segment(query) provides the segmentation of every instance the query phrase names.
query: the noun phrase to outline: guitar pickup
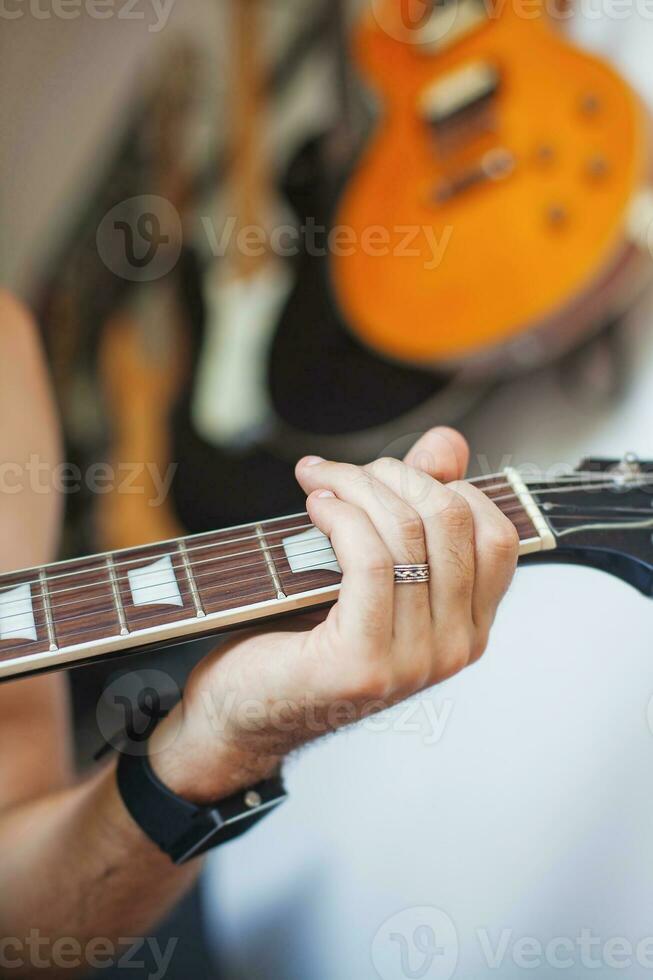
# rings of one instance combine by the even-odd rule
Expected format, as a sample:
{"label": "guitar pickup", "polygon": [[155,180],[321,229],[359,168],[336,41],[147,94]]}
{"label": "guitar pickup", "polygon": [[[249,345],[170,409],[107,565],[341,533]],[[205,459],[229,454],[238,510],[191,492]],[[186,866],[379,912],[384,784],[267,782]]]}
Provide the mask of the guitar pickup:
{"label": "guitar pickup", "polygon": [[485,62],[473,62],[443,77],[422,92],[419,102],[420,113],[434,129],[439,130],[451,123],[457,122],[483,108],[492,100],[499,88],[500,78],[498,70],[493,66]]}

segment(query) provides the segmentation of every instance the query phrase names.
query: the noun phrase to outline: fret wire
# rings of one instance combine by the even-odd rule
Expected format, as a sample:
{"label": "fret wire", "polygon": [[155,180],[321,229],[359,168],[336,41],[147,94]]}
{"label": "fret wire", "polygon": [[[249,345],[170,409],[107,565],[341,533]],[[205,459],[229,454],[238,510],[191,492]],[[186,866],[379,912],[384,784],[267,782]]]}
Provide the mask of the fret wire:
{"label": "fret wire", "polygon": [[179,542],[178,548],[181,555],[194,604],[196,613],[198,617],[203,617],[205,613],[198,590],[185,543],[183,540]]}
{"label": "fret wire", "polygon": [[47,575],[45,569],[41,569],[39,576],[41,595],[43,604],[49,648],[52,653],[58,649],[57,645],[56,636],[53,620],[47,579]]}
{"label": "fret wire", "polygon": [[272,556],[270,547],[265,536],[263,529],[260,524],[256,524],[256,534],[258,538],[261,551],[262,551],[272,583],[276,591],[277,599],[284,599],[286,598],[278,572]]}
{"label": "fret wire", "polygon": [[129,634],[127,623],[121,597],[119,586],[117,580],[112,555],[106,556],[106,563],[109,573],[111,587],[113,594],[115,609],[118,616],[120,630],[120,634],[124,636]]}

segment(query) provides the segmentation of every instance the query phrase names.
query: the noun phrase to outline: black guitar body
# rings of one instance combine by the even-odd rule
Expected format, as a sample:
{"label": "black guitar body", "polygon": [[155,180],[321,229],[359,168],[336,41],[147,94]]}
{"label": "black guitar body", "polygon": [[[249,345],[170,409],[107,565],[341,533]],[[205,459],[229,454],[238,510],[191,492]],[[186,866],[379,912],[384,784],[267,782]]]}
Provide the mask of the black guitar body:
{"label": "black guitar body", "polygon": [[450,376],[403,367],[382,359],[361,345],[348,330],[333,298],[329,276],[329,259],[326,249],[327,230],[332,227],[332,217],[349,168],[334,177],[327,174],[325,144],[329,137],[320,136],[309,141],[300,150],[291,164],[282,188],[302,228],[302,246],[295,260],[295,287],[283,311],[271,351],[269,366],[269,388],[274,409],[283,423],[293,429],[317,435],[337,436],[380,427],[410,412],[431,398],[452,380]]}
{"label": "black guitar body", "polygon": [[[302,432],[308,446],[312,435],[339,437],[361,430],[381,427],[432,398],[450,378],[386,363],[358,344],[347,330],[331,296],[327,254],[317,254],[304,235],[302,249],[294,259],[295,287],[282,313],[272,346],[268,370],[269,390],[274,409],[283,426]],[[270,516],[302,510],[304,498],[295,481],[292,455],[274,449],[274,438],[240,450],[215,446],[201,437],[193,425],[191,408],[193,384],[204,339],[203,270],[196,254],[186,250],[180,270],[182,307],[187,311],[194,355],[190,381],[173,419],[173,459],[179,464],[173,484],[174,505],[181,522],[192,532],[254,521],[262,512]],[[345,175],[335,181],[325,174],[322,136],[306,143],[292,161],[283,188],[304,229],[310,223],[327,229]],[[317,241],[324,245],[325,233]],[[274,433],[274,419],[268,429]]]}

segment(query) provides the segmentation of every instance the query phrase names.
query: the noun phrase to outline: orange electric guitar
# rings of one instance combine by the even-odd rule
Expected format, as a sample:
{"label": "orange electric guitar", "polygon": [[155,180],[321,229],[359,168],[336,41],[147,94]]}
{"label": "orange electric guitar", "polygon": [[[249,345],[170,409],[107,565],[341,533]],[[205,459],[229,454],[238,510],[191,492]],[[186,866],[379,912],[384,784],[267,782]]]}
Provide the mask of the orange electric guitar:
{"label": "orange electric guitar", "polygon": [[342,199],[337,220],[357,244],[332,258],[332,275],[338,299],[354,333],[370,347],[393,359],[418,365],[467,367],[474,373],[541,363],[571,347],[593,327],[620,313],[650,272],[650,255],[643,254],[653,213],[646,188],[652,173],[648,118],[634,93],[608,65],[566,43],[542,8],[516,0],[392,0],[373,0],[357,35],[356,50],[360,64],[382,102],[382,120]]}

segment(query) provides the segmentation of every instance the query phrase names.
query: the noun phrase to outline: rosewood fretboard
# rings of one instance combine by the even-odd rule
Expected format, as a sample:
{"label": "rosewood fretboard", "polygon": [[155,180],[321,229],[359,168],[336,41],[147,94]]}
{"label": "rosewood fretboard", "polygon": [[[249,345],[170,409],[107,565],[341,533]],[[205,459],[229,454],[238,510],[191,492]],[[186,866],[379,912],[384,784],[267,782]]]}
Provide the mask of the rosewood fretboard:
{"label": "rosewood fretboard", "polygon": [[[0,679],[45,669],[54,669],[109,654],[215,633],[257,620],[321,605],[336,600],[341,575],[329,541],[312,525],[306,513],[197,536],[0,575]],[[547,526],[515,473],[485,478],[475,483],[504,510],[519,531],[523,554],[552,546]]]}

